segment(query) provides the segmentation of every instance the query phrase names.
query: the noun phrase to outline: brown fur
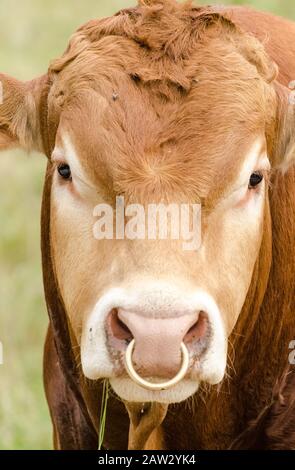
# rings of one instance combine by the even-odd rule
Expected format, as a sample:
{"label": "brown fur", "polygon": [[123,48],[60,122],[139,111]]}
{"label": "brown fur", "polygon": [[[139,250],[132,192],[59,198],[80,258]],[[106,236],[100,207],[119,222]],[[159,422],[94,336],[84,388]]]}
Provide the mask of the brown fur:
{"label": "brown fur", "polygon": [[[109,198],[122,191],[130,199],[146,198],[153,191],[160,197],[178,190],[191,198],[205,199],[208,209],[235,173],[239,160],[232,162],[223,152],[225,130],[232,128],[234,137],[227,147],[236,149],[244,145],[248,135],[260,129],[266,129],[268,151],[274,167],[269,201],[265,213],[263,240],[246,302],[230,340],[229,375],[219,387],[204,388],[187,402],[170,407],[161,428],[161,415],[146,446],[171,449],[294,448],[294,373],[285,374],[288,357],[288,344],[295,336],[294,308],[295,276],[294,256],[295,224],[294,187],[295,169],[289,166],[294,157],[294,110],[287,111],[287,84],[295,76],[295,25],[282,19],[243,8],[196,8],[190,4],[178,5],[173,1],[141,1],[138,8],[126,10],[111,18],[87,23],[74,35],[64,56],[52,64],[46,77],[41,78],[33,106],[27,99],[27,88],[17,82],[7,83],[10,90],[16,90],[8,104],[8,109],[0,110],[0,148],[16,142],[32,147],[37,127],[28,120],[37,108],[41,123],[42,146],[50,160],[60,116],[75,128],[78,143],[85,134],[86,127],[94,129],[96,123],[83,118],[83,103],[98,103],[102,110],[104,100],[113,104],[101,117],[101,134],[98,140],[94,134],[83,158],[90,177],[104,189]],[[55,276],[50,245],[50,199],[52,167],[49,160],[44,196],[42,226],[44,282],[51,325],[45,353],[45,383],[54,425],[56,448],[96,448],[101,384],[91,384],[78,374],[76,361],[71,350],[71,333]],[[129,419],[124,405],[112,396],[109,406],[105,447],[119,449],[127,447]],[[206,148],[207,161],[193,159],[193,148]],[[232,108],[225,107],[227,93],[238,97]],[[289,162],[288,170],[283,174],[277,168],[285,163],[284,156]],[[79,127],[75,120],[77,109],[81,112]],[[108,142],[108,130],[113,129],[113,140]],[[136,448],[143,437],[136,435],[137,443],[130,445]],[[133,108],[134,113],[125,113],[126,106]],[[64,400],[69,400],[72,407],[64,407]],[[209,131],[213,126],[216,130],[214,137]],[[227,175],[223,181],[220,185],[220,175]],[[8,79],[1,75],[5,87]],[[62,441],[66,431],[69,439]],[[177,140],[177,153],[173,151]]]}
{"label": "brown fur", "polygon": [[[53,83],[50,95],[50,112],[55,120],[62,111],[65,119],[75,130],[76,143],[85,160],[85,170],[92,168],[92,178],[105,186],[109,192],[112,185],[116,193],[124,193],[128,198],[146,200],[149,193],[159,194],[159,198],[185,189],[190,199],[205,198],[212,187],[216,191],[220,174],[231,176],[230,162],[217,144],[227,132],[229,124],[240,138],[228,143],[230,153],[247,141],[247,136],[266,126],[271,127],[274,119],[270,112],[274,107],[269,103],[276,98],[272,89],[266,85],[275,78],[277,69],[266,55],[262,46],[252,36],[244,34],[230,21],[216,14],[203,9],[193,8],[188,4],[177,6],[172,2],[142,7],[129,14],[124,14],[101,21],[92,21],[81,28],[72,38],[67,52],[50,67],[49,74]],[[92,132],[86,152],[83,136],[88,133],[91,125],[96,129],[98,113],[101,117],[99,136]],[[230,107],[224,106],[228,95],[237,93],[243,86],[243,99]],[[114,91],[117,98],[113,105],[103,109],[111,102]],[[80,119],[78,124],[75,119],[78,109]],[[204,154],[206,148],[207,161],[200,157]],[[199,149],[199,160],[195,153],[194,148]],[[260,101],[264,88],[265,101]],[[214,136],[209,132],[212,128],[216,129]],[[132,109],[132,113],[125,113],[126,108]],[[93,112],[94,102],[98,108]],[[109,134],[110,127],[112,131],[111,141]]]}

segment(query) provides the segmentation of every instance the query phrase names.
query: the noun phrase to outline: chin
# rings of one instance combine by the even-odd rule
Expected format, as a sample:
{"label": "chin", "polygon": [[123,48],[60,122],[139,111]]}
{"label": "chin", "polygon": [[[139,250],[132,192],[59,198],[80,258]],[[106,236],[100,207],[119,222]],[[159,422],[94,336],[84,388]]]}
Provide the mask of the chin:
{"label": "chin", "polygon": [[196,393],[199,387],[199,382],[192,380],[184,380],[169,390],[157,391],[150,391],[141,387],[128,378],[114,378],[110,379],[111,386],[117,395],[124,401],[134,403],[138,402],[141,403],[156,402],[166,404],[180,403],[180,402],[184,401]]}

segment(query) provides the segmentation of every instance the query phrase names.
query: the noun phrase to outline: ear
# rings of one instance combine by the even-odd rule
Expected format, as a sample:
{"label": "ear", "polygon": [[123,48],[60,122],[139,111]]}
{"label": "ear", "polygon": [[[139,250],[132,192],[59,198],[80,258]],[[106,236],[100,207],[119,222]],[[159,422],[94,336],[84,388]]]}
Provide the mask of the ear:
{"label": "ear", "polygon": [[22,82],[6,75],[0,73],[0,151],[12,147],[21,147],[29,150],[35,150],[43,152],[43,147],[40,129],[41,103],[41,97],[47,80],[47,76],[43,76],[37,79],[27,82]]}
{"label": "ear", "polygon": [[277,102],[278,103],[277,110],[277,132],[275,157],[275,165],[280,168],[285,173],[291,166],[295,164],[295,82],[291,82],[288,88],[280,84],[276,84]]}

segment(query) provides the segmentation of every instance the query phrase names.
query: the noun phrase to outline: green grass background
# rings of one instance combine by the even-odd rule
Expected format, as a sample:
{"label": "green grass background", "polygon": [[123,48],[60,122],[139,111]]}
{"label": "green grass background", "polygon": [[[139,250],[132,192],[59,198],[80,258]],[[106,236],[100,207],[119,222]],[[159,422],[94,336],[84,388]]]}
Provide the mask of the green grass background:
{"label": "green grass background", "polygon": [[[44,397],[42,381],[42,351],[47,322],[47,316],[43,298],[43,290],[41,278],[40,239],[39,219],[43,178],[45,167],[45,158],[39,155],[27,155],[22,151],[4,152],[0,157],[0,338],[4,351],[4,365],[0,365],[0,449],[50,449],[52,445],[50,420]],[[41,0],[0,0],[0,70],[15,76],[20,79],[30,79],[46,71],[49,61],[61,54],[66,47],[70,34],[81,24],[89,19],[112,14],[121,8],[133,5],[136,1],[128,0],[52,0],[48,2]],[[217,3],[247,4],[295,19],[295,2],[288,0],[250,0],[248,1],[223,1]]]}

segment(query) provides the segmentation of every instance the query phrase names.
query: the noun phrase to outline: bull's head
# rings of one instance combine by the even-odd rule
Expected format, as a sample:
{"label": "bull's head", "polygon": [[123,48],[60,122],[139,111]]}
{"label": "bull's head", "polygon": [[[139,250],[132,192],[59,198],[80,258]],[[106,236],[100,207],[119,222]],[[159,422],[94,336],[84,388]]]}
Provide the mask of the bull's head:
{"label": "bull's head", "polygon": [[[50,234],[51,256],[60,296],[65,307],[73,346],[79,345],[83,373],[89,379],[109,378],[114,389],[123,399],[134,402],[154,401],[167,403],[182,401],[196,392],[200,383],[218,384],[223,378],[226,370],[227,342],[251,294],[251,281],[260,277],[261,264],[258,260],[270,236],[268,189],[271,168],[288,165],[292,162],[294,116],[293,107],[288,105],[288,90],[276,82],[276,67],[268,58],[262,46],[253,37],[241,32],[229,21],[215,14],[201,14],[182,6],[174,11],[176,24],[165,24],[165,13],[158,10],[150,24],[149,7],[143,8],[135,12],[124,12],[111,19],[89,23],[75,34],[64,56],[53,63],[46,76],[25,84],[0,74],[4,100],[0,107],[0,149],[16,146],[38,150],[46,154],[49,160],[47,177],[50,185]],[[126,237],[117,219],[111,228],[105,226],[105,237],[94,237],[94,208],[115,209],[118,197],[124,197],[126,213],[121,222],[127,222],[136,203],[148,212],[150,204],[202,206],[201,242],[197,249],[184,250],[182,231],[178,240],[168,232],[166,239],[149,240],[146,224],[139,237],[133,226],[133,237]],[[181,25],[186,27],[176,36],[171,33]]]}

